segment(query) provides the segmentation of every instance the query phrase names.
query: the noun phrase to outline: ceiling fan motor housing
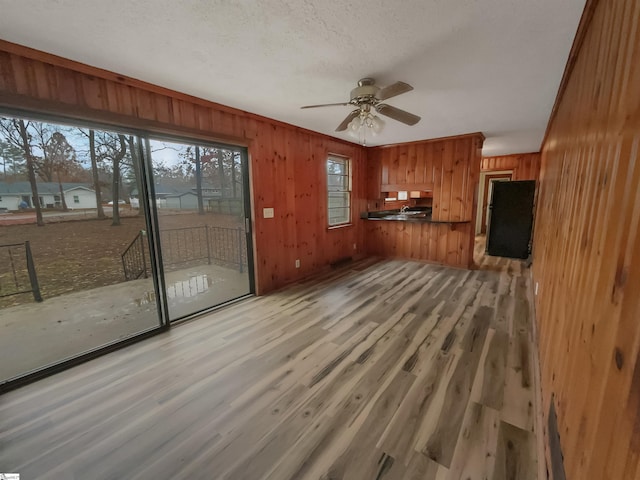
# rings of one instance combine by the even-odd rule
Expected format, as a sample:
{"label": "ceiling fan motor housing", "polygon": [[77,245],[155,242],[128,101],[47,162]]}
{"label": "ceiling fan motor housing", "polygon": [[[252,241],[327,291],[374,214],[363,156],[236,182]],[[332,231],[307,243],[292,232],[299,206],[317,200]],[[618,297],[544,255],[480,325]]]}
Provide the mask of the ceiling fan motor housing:
{"label": "ceiling fan motor housing", "polygon": [[376,104],[376,97],[380,89],[380,88],[375,85],[375,81],[370,78],[363,78],[358,83],[358,87],[351,90],[350,97],[350,103],[358,105],[362,103],[371,104]]}

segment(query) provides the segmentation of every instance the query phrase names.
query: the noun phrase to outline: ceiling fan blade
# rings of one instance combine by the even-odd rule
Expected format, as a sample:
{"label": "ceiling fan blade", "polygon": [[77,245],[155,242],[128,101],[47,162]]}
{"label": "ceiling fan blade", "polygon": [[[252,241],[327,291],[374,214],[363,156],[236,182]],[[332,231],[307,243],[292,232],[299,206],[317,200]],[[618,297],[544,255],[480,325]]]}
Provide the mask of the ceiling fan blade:
{"label": "ceiling fan blade", "polygon": [[338,132],[346,130],[350,122],[360,114],[360,110],[356,109],[351,112],[342,122],[336,129],[335,131]]}
{"label": "ceiling fan blade", "polygon": [[378,104],[375,108],[377,112],[381,114],[408,125],[414,125],[420,121],[421,117],[418,116],[392,106],[385,104]]}
{"label": "ceiling fan blade", "polygon": [[381,88],[376,96],[380,100],[384,100],[413,90],[412,86],[406,83],[400,81],[393,84],[383,88]]}
{"label": "ceiling fan blade", "polygon": [[335,106],[345,106],[350,104],[348,102],[344,102],[342,103],[338,103],[324,104],[314,105],[302,106],[301,109],[316,108],[320,107]]}

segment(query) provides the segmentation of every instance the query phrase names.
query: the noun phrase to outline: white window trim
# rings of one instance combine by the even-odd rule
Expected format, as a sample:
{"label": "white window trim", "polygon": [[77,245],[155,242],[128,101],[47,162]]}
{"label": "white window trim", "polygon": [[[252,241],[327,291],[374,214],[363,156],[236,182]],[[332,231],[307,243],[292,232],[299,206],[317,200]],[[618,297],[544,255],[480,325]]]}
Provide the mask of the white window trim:
{"label": "white window trim", "polygon": [[[325,164],[326,198],[327,226],[329,229],[342,227],[344,226],[351,225],[353,212],[352,209],[352,162],[351,158],[345,156],[329,153],[327,156]],[[346,220],[335,223],[331,223],[329,209],[329,191],[336,191],[348,193],[348,215]],[[346,175],[348,180],[348,185],[347,190],[329,190],[329,176],[328,165],[331,160],[346,162],[347,171]]]}

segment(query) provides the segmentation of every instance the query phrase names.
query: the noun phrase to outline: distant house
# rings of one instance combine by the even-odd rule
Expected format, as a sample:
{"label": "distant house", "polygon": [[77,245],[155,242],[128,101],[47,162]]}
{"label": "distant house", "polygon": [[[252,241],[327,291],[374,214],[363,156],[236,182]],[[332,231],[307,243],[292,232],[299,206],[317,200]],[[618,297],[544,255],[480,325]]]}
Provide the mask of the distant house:
{"label": "distant house", "polygon": [[[30,185],[28,181],[20,181],[18,182],[0,182],[0,209],[6,209],[10,211],[19,210],[20,204],[24,201],[29,208],[35,207]],[[70,209],[88,209],[97,208],[95,193],[89,184],[77,183],[63,183],[62,188],[67,207]],[[38,190],[38,202],[42,208],[62,208],[62,201],[59,184],[54,182],[38,182],[37,186]]]}
{"label": "distant house", "polygon": [[[190,210],[198,210],[198,204],[196,187],[170,187],[159,184],[155,186],[155,193],[156,203],[159,208],[164,208]],[[209,200],[219,199],[223,196],[219,188],[207,186],[202,186],[202,191],[203,201],[205,206],[209,205]],[[137,205],[138,192],[135,188],[131,193],[131,202],[132,206]]]}

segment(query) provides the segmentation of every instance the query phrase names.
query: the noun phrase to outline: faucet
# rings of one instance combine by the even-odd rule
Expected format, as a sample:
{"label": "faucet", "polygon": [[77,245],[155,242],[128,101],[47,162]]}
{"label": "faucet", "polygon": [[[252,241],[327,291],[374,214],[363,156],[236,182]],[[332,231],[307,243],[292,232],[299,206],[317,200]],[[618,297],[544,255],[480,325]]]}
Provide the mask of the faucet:
{"label": "faucet", "polygon": [[407,205],[403,205],[400,210],[400,213],[404,213],[408,210],[409,206]]}

